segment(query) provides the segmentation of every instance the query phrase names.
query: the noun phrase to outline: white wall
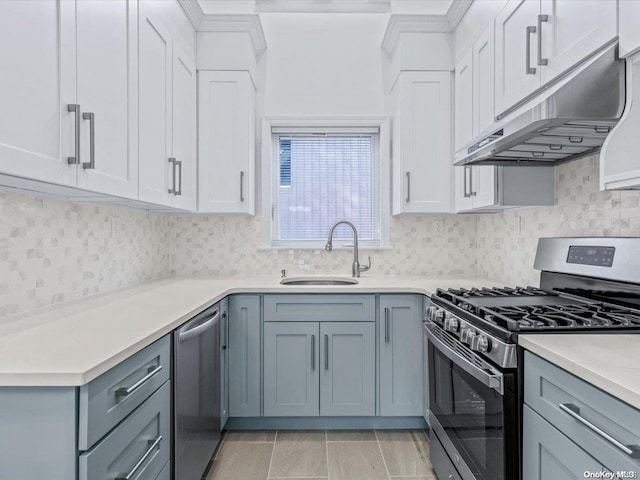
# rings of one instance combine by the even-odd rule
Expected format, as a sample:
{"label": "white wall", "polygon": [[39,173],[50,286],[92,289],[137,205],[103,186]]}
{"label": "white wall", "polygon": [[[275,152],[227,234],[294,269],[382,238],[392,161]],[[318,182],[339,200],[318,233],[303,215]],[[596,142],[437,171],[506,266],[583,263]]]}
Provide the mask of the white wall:
{"label": "white wall", "polygon": [[268,46],[266,61],[266,79],[263,115],[376,115],[384,113],[384,99],[382,81],[380,46],[388,20],[388,14],[310,14],[301,13],[297,14],[260,14]]}

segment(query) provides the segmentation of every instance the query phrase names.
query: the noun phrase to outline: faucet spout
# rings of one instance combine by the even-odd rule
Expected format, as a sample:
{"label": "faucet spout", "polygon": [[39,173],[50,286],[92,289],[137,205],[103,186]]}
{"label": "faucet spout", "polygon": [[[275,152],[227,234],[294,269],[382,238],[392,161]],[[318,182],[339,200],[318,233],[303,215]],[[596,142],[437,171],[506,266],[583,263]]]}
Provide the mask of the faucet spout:
{"label": "faucet spout", "polygon": [[358,236],[357,230],[354,224],[350,222],[345,220],[341,220],[333,224],[329,232],[328,239],[325,246],[325,251],[330,251],[333,249],[333,245],[332,241],[334,232],[337,226],[344,224],[350,227],[353,231],[353,249],[354,257],[352,267],[352,277],[360,277],[360,272],[367,271],[370,267],[370,263],[369,266],[361,267],[358,259],[359,255]]}

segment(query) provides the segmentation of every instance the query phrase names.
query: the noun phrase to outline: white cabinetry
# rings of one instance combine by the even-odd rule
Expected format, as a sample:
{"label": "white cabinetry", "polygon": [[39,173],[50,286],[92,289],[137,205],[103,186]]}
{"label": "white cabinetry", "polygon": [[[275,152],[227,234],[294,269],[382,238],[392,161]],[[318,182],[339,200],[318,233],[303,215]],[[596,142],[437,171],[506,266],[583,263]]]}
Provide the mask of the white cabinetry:
{"label": "white cabinetry", "polygon": [[130,147],[136,91],[135,47],[130,43],[135,36],[137,3],[123,0],[114,2],[62,1],[0,1],[0,42],[17,48],[4,48],[0,54],[3,72],[0,78],[0,103],[3,107],[0,117],[0,171],[7,174],[129,198],[137,198],[137,174],[135,150]]}
{"label": "white cabinetry", "polygon": [[474,135],[473,120],[474,122],[473,109],[473,68],[472,53],[471,49],[462,59],[455,68],[455,149],[459,150],[466,144],[471,141]]}
{"label": "white cabinetry", "polygon": [[452,76],[451,72],[414,72],[402,71],[399,76],[392,90],[395,103],[392,132],[393,214],[412,213],[446,213],[451,211],[452,193],[451,132],[452,128],[451,109],[451,88]]}
{"label": "white cabinetry", "polygon": [[495,111],[499,116],[532,94],[542,86],[552,81],[614,39],[617,34],[616,22],[617,2],[610,0],[591,0],[587,2],[580,2],[573,0],[510,0],[496,18],[495,23],[496,55]]}
{"label": "white cabinetry", "polygon": [[640,18],[640,0],[623,0],[618,3],[619,44],[619,53],[621,57],[626,57],[637,52],[640,48],[640,28],[638,28],[638,22]]}
{"label": "white cabinetry", "polygon": [[139,52],[139,146],[140,200],[160,205],[195,210],[195,137],[196,133],[195,118],[195,95],[196,83],[194,59],[183,51],[148,3],[140,2]]}
{"label": "white cabinetry", "polygon": [[255,99],[256,89],[249,71],[199,71],[199,141],[198,208],[200,212],[219,213],[235,213],[254,214],[255,122]]}

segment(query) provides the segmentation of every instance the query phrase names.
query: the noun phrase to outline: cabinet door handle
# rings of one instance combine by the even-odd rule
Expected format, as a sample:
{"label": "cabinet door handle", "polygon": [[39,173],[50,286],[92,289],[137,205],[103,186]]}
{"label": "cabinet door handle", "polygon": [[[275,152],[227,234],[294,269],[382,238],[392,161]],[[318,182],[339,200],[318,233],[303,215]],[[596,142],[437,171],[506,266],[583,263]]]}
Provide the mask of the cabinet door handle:
{"label": "cabinet door handle", "polygon": [[384,331],[385,343],[389,343],[389,331],[390,315],[389,308],[385,308],[384,311]]}
{"label": "cabinet door handle", "polygon": [[241,171],[240,174],[240,201],[243,202],[244,202],[244,175],[245,175],[244,171]]}
{"label": "cabinet door handle", "polygon": [[538,17],[537,27],[538,39],[537,65],[543,66],[548,64],[548,59],[542,57],[543,40],[542,29],[542,22],[548,22],[549,16],[545,14],[539,14]]}
{"label": "cabinet door handle", "polygon": [[410,194],[411,192],[410,187],[411,189],[410,172],[406,172],[407,186],[407,195],[405,200],[407,204],[408,202],[409,204],[411,196]]}
{"label": "cabinet door handle", "polygon": [[80,104],[67,104],[67,111],[74,113],[74,156],[67,157],[67,161],[69,165],[80,164]]}
{"label": "cabinet door handle", "polygon": [[315,335],[311,335],[311,370],[315,370]]}
{"label": "cabinet door handle", "polygon": [[172,164],[172,186],[168,191],[169,194],[175,194],[176,188],[176,159],[172,157],[168,158],[168,163]]}
{"label": "cabinet door handle", "polygon": [[325,370],[329,370],[329,336],[325,334],[324,338],[325,342]]}
{"label": "cabinet door handle", "polygon": [[176,189],[174,194],[177,196],[180,196],[182,192],[182,161],[177,161],[176,160],[175,165],[179,171],[179,179],[177,183],[178,184],[178,188]]}
{"label": "cabinet door handle", "polygon": [[222,316],[222,322],[223,320],[222,329],[222,337],[223,339],[221,348],[222,350],[226,350],[227,349],[228,339],[228,330],[227,313],[223,311]]}
{"label": "cabinet door handle", "polygon": [[149,381],[164,368],[162,365],[159,365],[155,367],[149,367],[148,373],[137,382],[129,387],[124,387],[118,388],[115,392],[116,397],[126,397],[132,394]]}
{"label": "cabinet door handle", "polygon": [[86,112],[81,115],[84,120],[89,120],[90,132],[90,144],[89,148],[90,162],[82,162],[83,169],[95,169],[95,114],[91,112]]}
{"label": "cabinet door handle", "polygon": [[568,414],[580,423],[595,433],[632,458],[640,458],[640,447],[634,445],[626,446],[580,415],[580,408],[574,404],[566,403],[568,404],[560,404],[559,408],[563,411]]}
{"label": "cabinet door handle", "polygon": [[159,445],[163,438],[160,434],[155,440],[149,440],[149,447],[140,459],[132,468],[127,474],[121,474],[117,476],[115,480],[131,480],[134,476],[137,470],[141,469],[140,468],[151,454],[155,448]]}
{"label": "cabinet door handle", "polygon": [[536,68],[530,66],[531,60],[531,34],[536,33],[536,26],[526,26],[526,53],[525,57],[526,65],[526,75],[532,75],[536,73]]}

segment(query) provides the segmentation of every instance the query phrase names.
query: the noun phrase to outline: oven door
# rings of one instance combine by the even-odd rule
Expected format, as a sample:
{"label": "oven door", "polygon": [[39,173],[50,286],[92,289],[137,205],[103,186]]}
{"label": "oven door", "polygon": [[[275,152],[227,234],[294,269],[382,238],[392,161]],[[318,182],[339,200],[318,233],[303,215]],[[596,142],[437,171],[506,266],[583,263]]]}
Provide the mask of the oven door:
{"label": "oven door", "polygon": [[502,372],[479,357],[465,345],[445,332],[435,324],[427,325],[429,338],[430,392],[431,427],[464,480],[513,480],[519,478],[516,395],[512,392],[515,373]]}

